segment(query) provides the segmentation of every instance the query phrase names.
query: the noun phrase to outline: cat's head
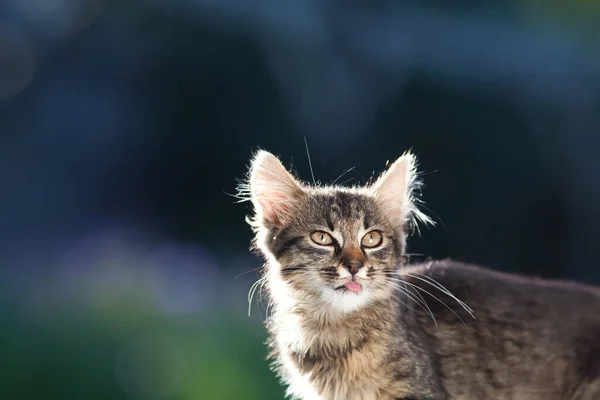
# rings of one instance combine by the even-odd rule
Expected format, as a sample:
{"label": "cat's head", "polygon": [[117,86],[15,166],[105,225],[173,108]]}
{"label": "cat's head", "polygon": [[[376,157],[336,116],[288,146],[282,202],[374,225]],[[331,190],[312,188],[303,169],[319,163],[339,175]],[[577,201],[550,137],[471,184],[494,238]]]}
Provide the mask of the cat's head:
{"label": "cat's head", "polygon": [[404,258],[407,229],[416,220],[432,222],[415,207],[414,190],[418,184],[415,173],[415,158],[407,152],[397,160],[372,184],[362,187],[323,187],[306,185],[291,175],[275,156],[265,151],[258,151],[251,164],[248,182],[245,189],[254,206],[254,216],[248,220],[256,232],[256,247],[267,259],[269,279],[276,281],[275,285],[285,286],[281,292],[304,301],[311,301],[344,313],[354,311],[374,300],[392,296],[399,279],[395,275]]}

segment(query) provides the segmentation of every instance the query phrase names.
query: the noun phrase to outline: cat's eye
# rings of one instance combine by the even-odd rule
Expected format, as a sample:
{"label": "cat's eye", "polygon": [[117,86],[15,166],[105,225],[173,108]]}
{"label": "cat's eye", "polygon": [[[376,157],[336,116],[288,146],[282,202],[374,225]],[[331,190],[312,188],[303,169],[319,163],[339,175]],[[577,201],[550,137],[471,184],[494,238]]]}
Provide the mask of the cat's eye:
{"label": "cat's eye", "polygon": [[333,239],[329,233],[322,231],[315,231],[317,232],[313,232],[310,236],[312,241],[319,245],[326,246],[330,245],[333,243]]}
{"label": "cat's eye", "polygon": [[369,232],[365,235],[364,236],[361,241],[361,246],[362,246],[366,248],[373,248],[378,246],[381,244],[383,239],[381,234],[377,231],[373,231]]}

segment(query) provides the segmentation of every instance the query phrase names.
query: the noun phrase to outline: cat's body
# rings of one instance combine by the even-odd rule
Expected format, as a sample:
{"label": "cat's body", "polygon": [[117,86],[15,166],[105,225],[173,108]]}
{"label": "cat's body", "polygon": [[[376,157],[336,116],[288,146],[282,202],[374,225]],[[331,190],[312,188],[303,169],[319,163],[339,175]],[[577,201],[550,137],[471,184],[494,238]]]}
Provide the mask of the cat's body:
{"label": "cat's body", "polygon": [[600,290],[582,285],[535,280],[450,261],[441,261],[409,267],[403,265],[406,226],[412,215],[425,219],[416,209],[412,195],[415,182],[413,159],[409,156],[402,157],[373,185],[362,188],[313,188],[302,185],[289,175],[273,155],[261,151],[253,162],[249,186],[256,213],[252,224],[257,234],[256,246],[266,259],[264,278],[272,302],[268,328],[274,365],[293,398],[321,400],[463,399],[467,400],[504,399],[591,400],[600,398]]}
{"label": "cat's body", "polygon": [[[438,297],[439,301],[423,292],[423,297],[435,318],[435,322],[414,300],[403,298],[404,305],[398,302],[374,304],[361,310],[352,318],[329,320],[321,318],[318,310],[302,313],[297,319],[274,311],[271,329],[274,356],[284,372],[293,392],[304,398],[320,398],[310,396],[312,387],[325,399],[388,399],[403,398],[426,399],[498,399],[533,400],[600,399],[600,293],[591,288],[567,283],[536,281],[450,261],[439,261],[407,268],[404,272],[407,283],[416,285]],[[460,299],[473,307],[475,319],[455,301],[426,282],[426,276],[440,282],[452,293],[460,293]],[[291,350],[295,341],[309,341],[308,350],[303,357]],[[312,376],[308,385],[303,375]]]}

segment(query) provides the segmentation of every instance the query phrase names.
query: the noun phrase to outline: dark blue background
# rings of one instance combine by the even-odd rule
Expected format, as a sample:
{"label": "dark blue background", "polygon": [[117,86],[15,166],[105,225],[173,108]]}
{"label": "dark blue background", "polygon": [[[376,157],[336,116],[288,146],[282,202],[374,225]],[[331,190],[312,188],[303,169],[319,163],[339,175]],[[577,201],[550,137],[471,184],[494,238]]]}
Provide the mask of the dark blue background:
{"label": "dark blue background", "polygon": [[597,253],[600,248],[600,105],[599,8],[587,0],[564,2],[521,0],[505,2],[359,1],[73,0],[10,0],[0,6],[0,270],[2,330],[0,334],[0,397],[8,399],[279,399],[283,394],[264,361],[262,320],[267,304],[253,302],[251,319],[247,317],[247,295],[261,261],[247,252],[252,233],[244,222],[250,204],[234,202],[236,180],[243,178],[252,152],[261,147],[275,153],[304,180],[311,181],[304,139],[308,144],[316,179],[328,184],[352,167],[338,182],[359,185],[409,148],[419,157],[425,205],[438,224],[408,242],[413,259],[450,257],[508,271],[600,284]]}

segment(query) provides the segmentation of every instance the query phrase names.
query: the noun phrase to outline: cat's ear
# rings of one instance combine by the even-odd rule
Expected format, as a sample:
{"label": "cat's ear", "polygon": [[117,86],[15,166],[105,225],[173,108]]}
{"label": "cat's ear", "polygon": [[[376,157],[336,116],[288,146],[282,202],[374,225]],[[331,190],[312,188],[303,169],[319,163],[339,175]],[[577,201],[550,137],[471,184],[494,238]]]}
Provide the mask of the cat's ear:
{"label": "cat's ear", "polygon": [[288,221],[293,212],[294,205],[303,196],[304,192],[301,186],[274,155],[261,149],[254,158],[251,164],[249,178],[249,185],[251,197],[255,210],[258,222],[265,220],[274,225],[279,226]]}
{"label": "cat's ear", "polygon": [[411,153],[407,152],[395,161],[376,181],[371,188],[371,192],[388,219],[398,226],[402,226],[416,219],[426,223],[433,223],[430,218],[418,210],[415,204],[414,191],[419,184],[416,174],[416,159]]}

